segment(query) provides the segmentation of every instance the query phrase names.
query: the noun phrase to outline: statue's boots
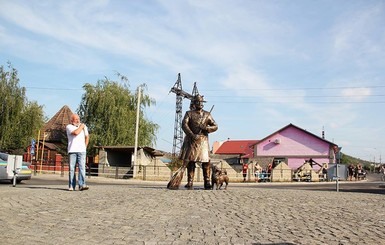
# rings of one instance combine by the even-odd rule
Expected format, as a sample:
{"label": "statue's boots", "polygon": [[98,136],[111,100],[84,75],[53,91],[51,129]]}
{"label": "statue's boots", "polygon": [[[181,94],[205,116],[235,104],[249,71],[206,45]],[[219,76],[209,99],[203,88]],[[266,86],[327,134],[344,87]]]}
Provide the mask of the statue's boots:
{"label": "statue's boots", "polygon": [[187,185],[186,183],[185,188],[189,189],[193,189],[193,185],[195,169],[195,162],[189,162],[187,166]]}
{"label": "statue's boots", "polygon": [[211,170],[211,163],[209,162],[204,162],[206,163],[202,163],[202,167],[204,182],[204,188],[205,190],[209,190],[212,189],[211,180],[210,182]]}

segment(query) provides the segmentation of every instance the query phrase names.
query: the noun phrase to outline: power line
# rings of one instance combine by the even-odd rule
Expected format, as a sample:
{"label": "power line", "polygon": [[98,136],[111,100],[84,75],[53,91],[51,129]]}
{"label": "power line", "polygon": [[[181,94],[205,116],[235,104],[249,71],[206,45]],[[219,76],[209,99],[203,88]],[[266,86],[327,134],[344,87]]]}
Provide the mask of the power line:
{"label": "power line", "polygon": [[[45,87],[33,87],[25,86],[24,88],[28,89],[43,90],[48,90],[65,91],[84,91],[84,88],[61,88]],[[128,90],[132,93],[136,93],[136,90]]]}
{"label": "power line", "polygon": [[202,91],[250,91],[281,91],[300,90],[327,90],[346,89],[355,89],[374,88],[385,88],[385,85],[375,85],[371,86],[351,86],[331,87],[306,87],[300,88],[302,87],[296,88],[258,88],[254,89],[250,88],[238,89],[202,89]]}
{"label": "power line", "polygon": [[[302,87],[296,88],[279,88],[273,89],[275,88],[263,89],[252,89],[248,88],[242,89],[217,89],[219,88],[211,89],[202,89],[202,91],[232,91],[284,91],[305,90],[327,90],[348,89],[353,89],[374,88],[385,88],[385,85],[375,85],[373,86],[348,86],[334,87],[330,87],[324,88],[326,87],[306,87],[300,88]],[[85,90],[82,88],[67,88],[47,87],[40,87],[32,86],[34,87],[27,86],[24,88],[31,89],[52,90]]]}
{"label": "power line", "polygon": [[80,90],[78,91],[83,90],[85,89],[81,88],[60,88],[44,87],[23,87],[27,89],[32,89],[47,90],[61,90],[66,91],[66,90],[68,91],[69,90],[73,91]]}
{"label": "power line", "polygon": [[[357,94],[353,95],[346,96],[342,95],[290,95],[280,95],[280,98],[341,98],[341,97],[345,98],[360,97],[365,96],[365,98],[368,97],[385,97],[385,95],[362,95]],[[211,98],[238,98],[238,97],[243,99],[252,98],[277,98],[277,96],[275,95],[265,95],[247,96],[243,96],[225,95],[210,95]]]}
{"label": "power line", "polygon": [[229,101],[211,101],[210,99],[210,103],[224,104],[228,103],[237,104],[261,104],[290,103],[295,103],[314,104],[384,104],[385,102],[385,101],[360,101],[362,102],[354,101],[323,101],[325,102],[319,101],[233,101],[235,100]]}

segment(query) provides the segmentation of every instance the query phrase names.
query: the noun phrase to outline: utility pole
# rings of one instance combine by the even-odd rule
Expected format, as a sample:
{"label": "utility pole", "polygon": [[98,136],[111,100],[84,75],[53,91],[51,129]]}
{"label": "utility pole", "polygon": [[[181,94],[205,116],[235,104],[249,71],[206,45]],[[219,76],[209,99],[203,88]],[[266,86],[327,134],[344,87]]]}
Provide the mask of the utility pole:
{"label": "utility pole", "polygon": [[138,95],[137,108],[136,121],[135,138],[134,154],[133,159],[133,178],[135,178],[136,177],[137,159],[138,138],[139,121],[140,109],[141,91],[141,84],[138,88]]}
{"label": "utility pole", "polygon": [[341,162],[342,154],[341,149],[343,148],[341,147],[336,146],[334,149],[335,156],[336,160],[336,172],[335,176],[336,184],[336,191],[339,192],[339,177],[340,179],[339,172],[339,166]]}

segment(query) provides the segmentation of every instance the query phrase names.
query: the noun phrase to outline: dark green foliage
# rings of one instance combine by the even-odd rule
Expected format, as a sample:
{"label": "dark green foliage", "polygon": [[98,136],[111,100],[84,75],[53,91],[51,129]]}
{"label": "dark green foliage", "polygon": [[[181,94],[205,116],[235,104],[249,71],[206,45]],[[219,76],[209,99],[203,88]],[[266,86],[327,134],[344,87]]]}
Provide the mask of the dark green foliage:
{"label": "dark green foliage", "polygon": [[170,157],[171,159],[170,165],[169,163],[168,166],[172,171],[174,171],[178,169],[182,166],[183,162],[184,161],[180,160],[177,156],[172,156]]}
{"label": "dark green foliage", "polygon": [[29,102],[26,97],[25,93],[26,91],[24,87],[20,87],[19,84],[18,71],[8,62],[8,71],[2,66],[0,66],[0,144],[0,150],[11,152],[24,152],[26,148],[30,143],[33,137],[44,124],[44,119],[43,108],[36,103],[38,102]]}
{"label": "dark green foliage", "polygon": [[345,155],[347,154],[342,154],[342,156],[341,163],[344,164],[350,165],[351,164],[355,165],[355,166],[359,164],[366,170],[371,170],[373,169],[372,165],[375,163],[373,162],[368,161],[353,157],[354,156]]}
{"label": "dark green foliage", "polygon": [[[106,78],[97,82],[96,85],[86,84],[83,86],[85,93],[83,94],[81,103],[77,111],[82,121],[86,123],[89,128],[90,134],[90,138],[89,151],[93,153],[95,145],[114,146],[134,146],[135,142],[135,133],[137,106],[138,94],[130,92],[127,78],[118,74],[121,82],[113,81]],[[140,104],[138,143],[139,146],[153,146],[156,139],[156,133],[159,126],[145,118],[143,112],[145,108],[156,103],[149,96],[143,93],[141,97]]]}
{"label": "dark green foliage", "polygon": [[359,164],[363,164],[364,161],[360,159],[356,158],[353,157],[345,154],[342,154],[341,164],[352,164],[356,165]]}

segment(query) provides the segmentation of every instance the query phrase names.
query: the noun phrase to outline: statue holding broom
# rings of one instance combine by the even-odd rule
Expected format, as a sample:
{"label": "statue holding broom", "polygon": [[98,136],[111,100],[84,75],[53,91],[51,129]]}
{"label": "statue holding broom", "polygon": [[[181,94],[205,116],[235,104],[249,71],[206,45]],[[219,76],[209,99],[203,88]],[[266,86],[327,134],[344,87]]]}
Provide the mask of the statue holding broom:
{"label": "statue holding broom", "polygon": [[179,158],[183,161],[183,165],[172,177],[167,187],[170,189],[178,189],[178,188],[183,177],[183,173],[187,167],[187,184],[184,186],[189,189],[193,189],[193,183],[195,172],[196,163],[201,161],[202,166],[204,185],[204,189],[211,189],[210,176],[211,178],[211,166],[209,156],[210,149],[209,146],[208,134],[216,131],[218,127],[210,112],[203,110],[204,105],[202,104],[205,102],[202,95],[196,95],[193,99],[189,111],[186,112],[182,122],[182,128],[185,134],[185,137]]}

